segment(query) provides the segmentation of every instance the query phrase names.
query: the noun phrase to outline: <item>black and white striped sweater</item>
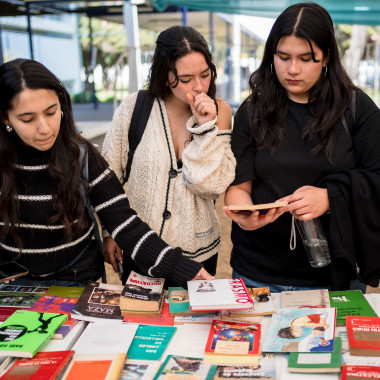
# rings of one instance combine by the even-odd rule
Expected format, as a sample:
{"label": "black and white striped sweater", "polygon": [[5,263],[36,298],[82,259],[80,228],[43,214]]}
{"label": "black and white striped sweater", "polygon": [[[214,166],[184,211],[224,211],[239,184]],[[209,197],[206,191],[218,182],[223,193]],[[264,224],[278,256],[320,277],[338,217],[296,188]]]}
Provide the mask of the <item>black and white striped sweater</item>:
{"label": "black and white striped sweater", "polygon": [[[122,186],[112,170],[98,152],[90,148],[88,154],[89,185],[91,189],[89,197],[102,224],[111,234],[125,254],[129,254],[143,271],[155,277],[165,277],[182,284],[194,277],[200,269],[201,265],[183,256],[179,248],[174,249],[170,247],[150,229],[148,225],[141,221],[130,207]],[[64,226],[59,224],[52,225],[47,222],[53,213],[51,189],[52,185],[47,166],[50,151],[42,152],[30,147],[23,147],[21,154],[21,164],[16,166],[17,176],[17,189],[21,213],[20,237],[23,245],[22,255],[18,261],[29,269],[30,273],[34,275],[40,275],[57,271],[76,257],[89,243],[94,231],[94,224],[89,220],[89,227],[78,236],[68,243],[64,240]],[[0,257],[2,261],[16,256],[19,250],[9,235],[0,245]],[[4,225],[0,221],[0,229]]]}

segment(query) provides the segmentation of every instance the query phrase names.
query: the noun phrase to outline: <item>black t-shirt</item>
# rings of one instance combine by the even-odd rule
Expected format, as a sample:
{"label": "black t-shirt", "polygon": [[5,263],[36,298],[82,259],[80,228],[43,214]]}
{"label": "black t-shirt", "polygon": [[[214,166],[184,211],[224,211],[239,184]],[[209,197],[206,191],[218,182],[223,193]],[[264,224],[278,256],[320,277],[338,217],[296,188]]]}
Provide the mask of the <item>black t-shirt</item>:
{"label": "black t-shirt", "polygon": [[[234,127],[232,135],[232,149],[237,160],[236,175],[234,185],[252,180],[252,197],[253,203],[268,203],[291,194],[297,189],[306,185],[316,186],[321,177],[334,170],[344,168],[354,168],[355,160],[351,137],[345,130],[341,121],[337,126],[337,139],[332,157],[332,165],[323,151],[313,156],[309,153],[316,146],[315,142],[302,139],[303,130],[311,116],[308,105],[294,102],[288,99],[284,144],[272,155],[267,149],[257,149],[252,141],[246,108],[241,110],[235,119]],[[301,240],[298,234],[296,249],[290,251],[291,219],[290,213],[286,213],[273,223],[254,231],[244,231],[233,222],[231,238],[233,243],[233,249],[231,259],[231,266],[239,273],[254,280],[275,284],[299,286],[307,286],[328,285],[327,268],[316,269],[310,266]],[[328,216],[320,217],[327,228]]]}

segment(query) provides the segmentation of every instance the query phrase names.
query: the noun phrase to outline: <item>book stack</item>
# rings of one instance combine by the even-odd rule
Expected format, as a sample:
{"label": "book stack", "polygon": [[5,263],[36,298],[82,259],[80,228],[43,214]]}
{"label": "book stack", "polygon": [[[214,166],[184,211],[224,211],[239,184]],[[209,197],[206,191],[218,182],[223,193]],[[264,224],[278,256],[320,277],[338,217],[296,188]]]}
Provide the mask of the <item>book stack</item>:
{"label": "book stack", "polygon": [[141,275],[133,271],[132,270],[122,290],[120,300],[120,308],[122,316],[144,316],[159,317],[161,313],[164,296],[164,278],[153,278]]}

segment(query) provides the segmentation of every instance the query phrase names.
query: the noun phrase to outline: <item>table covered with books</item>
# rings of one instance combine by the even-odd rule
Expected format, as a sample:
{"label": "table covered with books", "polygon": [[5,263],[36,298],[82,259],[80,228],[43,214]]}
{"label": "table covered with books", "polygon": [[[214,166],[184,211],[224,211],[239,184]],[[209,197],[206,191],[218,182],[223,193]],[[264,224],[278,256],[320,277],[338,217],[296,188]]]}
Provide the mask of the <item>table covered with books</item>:
{"label": "table covered with books", "polygon": [[268,288],[246,289],[241,279],[225,279],[209,281],[190,281],[187,290],[177,287],[164,291],[162,279],[152,279],[137,275],[129,278],[125,286],[90,282],[85,288],[16,286],[11,284],[0,284],[0,380],[21,379],[64,379],[68,380],[135,379],[157,380],[246,379],[359,379],[380,379],[380,294],[363,294],[359,291],[293,291],[271,294]]}

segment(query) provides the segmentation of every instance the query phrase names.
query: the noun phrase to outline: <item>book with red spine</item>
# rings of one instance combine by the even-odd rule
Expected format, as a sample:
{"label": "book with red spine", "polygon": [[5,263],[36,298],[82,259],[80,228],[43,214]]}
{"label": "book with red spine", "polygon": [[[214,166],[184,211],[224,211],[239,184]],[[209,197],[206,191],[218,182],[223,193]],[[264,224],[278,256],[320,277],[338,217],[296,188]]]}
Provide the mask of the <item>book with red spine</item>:
{"label": "book with red spine", "polygon": [[66,351],[61,351],[39,352],[32,358],[27,359],[25,358],[20,358],[16,360],[12,366],[8,369],[6,373],[1,376],[1,380],[17,380],[21,379],[36,380],[42,379],[47,380],[55,380],[63,371],[75,352],[71,350]]}
{"label": "book with red spine", "polygon": [[254,304],[245,284],[242,278],[235,278],[231,279],[201,280],[187,281],[189,298],[190,309],[204,311],[230,309],[228,310],[239,309],[246,309],[253,308]]}
{"label": "book with red spine", "polygon": [[353,365],[343,365],[342,368],[341,376],[341,380],[345,380],[368,379],[373,379],[375,380],[380,379],[380,367],[376,366]]}
{"label": "book with red spine", "polygon": [[380,317],[349,316],[346,316],[346,325],[350,351],[350,355],[365,356],[380,356]]}

